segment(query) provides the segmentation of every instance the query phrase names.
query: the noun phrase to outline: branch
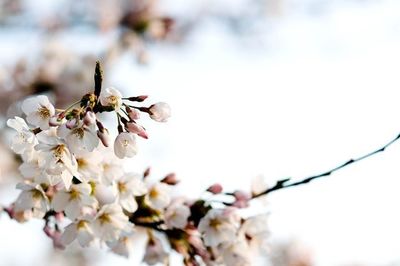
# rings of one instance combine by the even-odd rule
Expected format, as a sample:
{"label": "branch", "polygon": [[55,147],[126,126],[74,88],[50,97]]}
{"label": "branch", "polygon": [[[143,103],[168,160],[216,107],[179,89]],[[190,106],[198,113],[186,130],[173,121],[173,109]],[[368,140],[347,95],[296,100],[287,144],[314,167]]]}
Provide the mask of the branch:
{"label": "branch", "polygon": [[382,152],[391,145],[400,139],[400,134],[380,148],[357,158],[351,159],[340,165],[322,173],[315,175],[307,177],[299,181],[293,182],[289,182],[292,178],[281,179],[283,180],[278,180],[274,186],[258,194],[252,196],[253,199],[271,193],[271,192],[291,187],[307,184],[312,181],[324,177],[329,176],[335,172],[350,165],[368,158],[378,153]]}

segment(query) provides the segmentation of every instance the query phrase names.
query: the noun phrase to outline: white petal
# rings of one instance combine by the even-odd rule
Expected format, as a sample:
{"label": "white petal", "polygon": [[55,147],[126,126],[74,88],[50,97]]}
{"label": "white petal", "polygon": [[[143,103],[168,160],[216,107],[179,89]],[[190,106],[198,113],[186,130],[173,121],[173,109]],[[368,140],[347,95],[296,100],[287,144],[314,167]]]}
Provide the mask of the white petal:
{"label": "white petal", "polygon": [[123,208],[127,211],[131,213],[133,213],[138,209],[138,205],[134,197],[132,196],[120,200],[120,203]]}
{"label": "white petal", "polygon": [[51,203],[52,208],[57,212],[60,212],[65,210],[65,208],[68,204],[70,196],[69,193],[62,191],[58,191],[54,196]]}
{"label": "white petal", "polygon": [[24,101],[21,106],[22,111],[27,115],[30,113],[37,111],[40,106],[40,104],[37,98],[35,97],[31,97],[24,100]]}
{"label": "white petal", "polygon": [[61,237],[61,243],[64,245],[68,245],[72,242],[74,241],[77,236],[77,226],[75,223],[71,223],[71,224],[67,226],[64,230],[64,232]]}
{"label": "white petal", "polygon": [[69,203],[65,208],[65,213],[67,217],[73,221],[79,217],[81,213],[81,207],[78,200],[73,200],[69,202]]}

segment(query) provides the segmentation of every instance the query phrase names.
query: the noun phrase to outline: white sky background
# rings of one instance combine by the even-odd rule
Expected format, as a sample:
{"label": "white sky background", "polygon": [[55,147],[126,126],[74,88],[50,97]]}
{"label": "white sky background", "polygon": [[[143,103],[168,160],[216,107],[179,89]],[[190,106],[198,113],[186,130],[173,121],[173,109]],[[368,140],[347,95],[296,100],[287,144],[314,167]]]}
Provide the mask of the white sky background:
{"label": "white sky background", "polygon": [[[157,46],[150,48],[150,65],[145,67],[134,65],[132,58],[124,57],[108,75],[112,76],[113,85],[135,95],[143,93],[151,95],[155,101],[162,100],[169,102],[173,109],[173,116],[168,124],[145,123],[151,138],[140,145],[140,153],[132,162],[133,168],[140,170],[151,164],[155,175],[162,175],[175,171],[182,180],[181,191],[188,195],[196,195],[217,180],[230,189],[250,187],[251,179],[261,174],[272,184],[278,179],[286,177],[300,178],[327,170],[355,156],[362,155],[383,145],[400,132],[399,76],[400,54],[400,1],[335,1],[329,4],[324,1],[312,1],[322,8],[316,15],[301,1],[287,0],[284,15],[257,25],[259,32],[242,39],[232,36],[226,28],[211,19],[202,23],[182,47]],[[327,266],[348,265],[353,262],[368,265],[400,265],[399,243],[400,239],[400,193],[400,144],[395,144],[385,152],[365,161],[342,170],[331,176],[304,186],[273,193],[269,197],[270,227],[274,239],[289,238],[297,239],[311,249],[317,265]],[[14,260],[14,265],[25,265],[43,254],[50,242],[44,235],[38,222],[20,225],[1,216],[0,237],[0,264]],[[24,47],[15,46],[25,37],[27,44],[36,44],[37,38],[33,34],[11,35],[4,33],[0,35],[0,52],[15,49],[17,53],[24,53]],[[164,2],[175,12],[187,14],[205,5],[198,1],[169,0]],[[99,260],[98,265],[133,265],[129,261],[110,254]],[[78,36],[65,36],[66,42],[73,43]],[[2,60],[10,60],[10,54],[0,53]],[[220,6],[234,8],[226,0]],[[169,3],[175,3],[173,10]]]}

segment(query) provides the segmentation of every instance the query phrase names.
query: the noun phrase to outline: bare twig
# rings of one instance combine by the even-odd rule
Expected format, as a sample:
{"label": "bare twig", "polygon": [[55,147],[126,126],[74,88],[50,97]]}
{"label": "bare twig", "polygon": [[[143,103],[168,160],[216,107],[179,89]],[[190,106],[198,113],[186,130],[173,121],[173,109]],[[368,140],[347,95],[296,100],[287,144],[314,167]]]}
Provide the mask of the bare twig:
{"label": "bare twig", "polygon": [[307,184],[312,181],[323,177],[328,176],[337,171],[345,167],[350,165],[368,158],[378,153],[385,151],[385,149],[400,139],[400,134],[380,148],[357,158],[351,159],[340,165],[322,173],[315,175],[307,177],[299,181],[289,182],[292,178],[281,179],[283,180],[278,180],[274,186],[258,194],[252,196],[253,199],[271,193],[271,192],[291,187]]}

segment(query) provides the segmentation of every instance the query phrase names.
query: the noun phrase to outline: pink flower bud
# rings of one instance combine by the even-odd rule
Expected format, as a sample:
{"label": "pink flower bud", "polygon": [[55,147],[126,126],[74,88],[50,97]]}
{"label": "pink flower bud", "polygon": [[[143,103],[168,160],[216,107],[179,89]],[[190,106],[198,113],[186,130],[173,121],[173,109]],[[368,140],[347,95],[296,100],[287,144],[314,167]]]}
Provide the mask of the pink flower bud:
{"label": "pink flower bud", "polygon": [[150,106],[149,110],[150,118],[158,122],[167,122],[168,119],[171,115],[171,109],[169,105],[167,103],[163,102],[159,102]]}
{"label": "pink flower bud", "polygon": [[92,125],[96,123],[96,118],[97,120],[95,113],[90,111],[87,111],[85,115],[83,120],[84,124],[88,126]]}
{"label": "pink flower bud", "polygon": [[169,174],[164,178],[160,181],[164,183],[165,183],[169,185],[175,185],[180,182],[179,181],[177,178],[175,173],[170,173],[172,174]]}
{"label": "pink flower bud", "polygon": [[250,200],[251,197],[250,194],[243,191],[237,190],[239,191],[235,191],[234,194],[235,199],[241,201],[246,201]]}
{"label": "pink flower bud", "polygon": [[243,208],[248,207],[249,204],[248,203],[251,198],[250,194],[243,191],[235,191],[233,195],[234,195],[235,199],[235,201],[232,206],[239,208]]}
{"label": "pink flower bud", "polygon": [[59,231],[55,231],[52,236],[53,244],[54,248],[61,249],[65,249],[65,245],[62,243],[61,239],[62,233]]}
{"label": "pink flower bud", "polygon": [[53,234],[54,234],[54,230],[48,225],[46,225],[43,229],[43,230],[48,237],[52,238]]}
{"label": "pink flower bud", "polygon": [[131,101],[142,102],[146,100],[148,97],[147,95],[139,95],[141,96],[137,96],[129,97],[128,100]]}
{"label": "pink flower bud", "polygon": [[217,183],[213,185],[208,188],[207,191],[212,193],[213,194],[219,194],[223,191],[223,187],[219,184]]}
{"label": "pink flower bud", "polygon": [[127,126],[127,130],[132,133],[136,134],[141,137],[147,139],[148,139],[148,137],[147,133],[143,127],[133,122],[130,122],[126,124]]}
{"label": "pink flower bud", "polygon": [[105,128],[103,128],[102,132],[99,130],[97,131],[97,135],[101,141],[102,143],[105,147],[109,147],[111,142],[111,139],[107,129]]}
{"label": "pink flower bud", "polygon": [[132,109],[128,107],[126,107],[126,109],[130,119],[133,120],[138,120],[140,117],[140,111],[139,111],[136,109]]}
{"label": "pink flower bud", "polygon": [[77,123],[77,120],[74,118],[72,119],[68,121],[67,120],[66,127],[69,129],[71,129],[75,127]]}

